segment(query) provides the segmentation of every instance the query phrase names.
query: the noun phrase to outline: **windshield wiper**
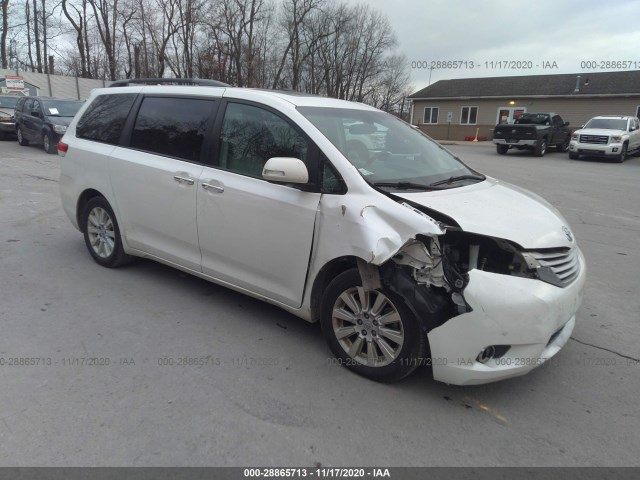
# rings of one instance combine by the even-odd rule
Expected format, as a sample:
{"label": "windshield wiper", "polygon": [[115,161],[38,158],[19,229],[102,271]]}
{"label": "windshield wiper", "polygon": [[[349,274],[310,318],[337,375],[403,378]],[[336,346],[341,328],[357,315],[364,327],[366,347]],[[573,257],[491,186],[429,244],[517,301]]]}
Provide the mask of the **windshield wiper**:
{"label": "windshield wiper", "polygon": [[432,187],[442,185],[447,185],[456,182],[466,180],[474,180],[483,181],[487,178],[483,175],[463,175],[459,176],[453,176],[449,178],[429,184],[428,187]]}
{"label": "windshield wiper", "polygon": [[404,181],[400,181],[398,182],[376,182],[372,184],[376,187],[384,187],[400,189],[407,189],[430,190],[438,190],[443,189],[438,187],[433,184],[428,185],[410,182]]}

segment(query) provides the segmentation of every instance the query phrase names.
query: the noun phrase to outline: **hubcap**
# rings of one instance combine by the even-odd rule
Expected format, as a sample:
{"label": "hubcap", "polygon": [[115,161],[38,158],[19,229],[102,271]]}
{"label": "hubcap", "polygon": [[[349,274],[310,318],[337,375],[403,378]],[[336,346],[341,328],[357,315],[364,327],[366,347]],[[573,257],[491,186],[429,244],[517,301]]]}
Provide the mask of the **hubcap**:
{"label": "hubcap", "polygon": [[115,232],[112,220],[106,210],[100,207],[96,207],[91,210],[88,217],[87,226],[88,235],[90,244],[94,252],[101,258],[107,258],[113,253],[115,246]]}
{"label": "hubcap", "polygon": [[388,297],[378,291],[365,292],[363,287],[354,287],[342,293],[335,302],[332,313],[332,324],[334,333],[340,345],[349,356],[357,362],[364,365],[374,367],[381,367],[389,364],[397,358],[404,342],[404,331],[401,317],[395,306]]}

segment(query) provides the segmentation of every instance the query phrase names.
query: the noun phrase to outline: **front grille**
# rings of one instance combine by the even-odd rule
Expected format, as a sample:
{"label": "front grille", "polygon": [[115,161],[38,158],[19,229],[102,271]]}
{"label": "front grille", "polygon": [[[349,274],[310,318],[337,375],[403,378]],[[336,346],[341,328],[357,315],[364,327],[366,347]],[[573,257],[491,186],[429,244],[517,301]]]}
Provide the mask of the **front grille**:
{"label": "front grille", "polygon": [[577,248],[570,249],[566,248],[560,248],[556,249],[547,249],[533,252],[529,252],[539,263],[543,267],[548,267],[559,280],[562,286],[568,285],[576,279],[579,273],[580,267]]}
{"label": "front grille", "polygon": [[609,140],[609,136],[595,135],[580,135],[580,143],[597,144],[603,145],[607,145]]}

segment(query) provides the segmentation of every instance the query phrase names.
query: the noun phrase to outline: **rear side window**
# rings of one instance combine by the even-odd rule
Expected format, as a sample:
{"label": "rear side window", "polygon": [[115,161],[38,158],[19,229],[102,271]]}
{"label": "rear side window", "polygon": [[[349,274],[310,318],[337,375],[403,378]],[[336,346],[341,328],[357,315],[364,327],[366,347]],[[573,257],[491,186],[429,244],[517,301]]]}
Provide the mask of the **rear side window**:
{"label": "rear side window", "polygon": [[122,130],[132,105],[136,97],[136,94],[118,94],[114,95],[103,95],[96,98],[87,109],[78,122],[76,129],[76,135],[77,137],[109,144],[118,144]]}
{"label": "rear side window", "polygon": [[203,140],[210,121],[214,100],[187,98],[147,97],[143,101],[138,113],[132,133],[130,147],[150,152],[195,162],[199,161]]}

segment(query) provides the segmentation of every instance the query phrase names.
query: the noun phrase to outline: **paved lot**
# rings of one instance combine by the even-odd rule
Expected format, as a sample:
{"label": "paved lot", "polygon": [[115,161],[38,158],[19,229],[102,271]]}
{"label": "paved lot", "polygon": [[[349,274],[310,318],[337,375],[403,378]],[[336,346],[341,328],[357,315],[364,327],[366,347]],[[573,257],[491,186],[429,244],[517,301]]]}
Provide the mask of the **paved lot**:
{"label": "paved lot", "polygon": [[[397,385],[371,383],[332,364],[318,328],[273,307],[146,260],[118,270],[101,269],[88,257],[81,234],[73,229],[62,211],[58,195],[58,158],[38,149],[0,141],[0,362],[0,466],[44,465],[71,466],[299,465],[419,466],[424,465],[515,465],[620,466],[639,465],[640,427],[639,415],[640,369],[640,339],[640,245],[640,157],[621,165],[596,161],[569,161],[565,154],[551,153],[541,159],[518,153],[498,157],[490,146],[449,146],[475,169],[536,191],[557,206],[568,219],[586,255],[589,267],[587,290],[572,340],[553,362],[520,379],[465,389],[433,382],[426,369]],[[206,357],[206,366],[164,365],[186,357]],[[42,358],[37,366],[9,365],[10,358]]]}

